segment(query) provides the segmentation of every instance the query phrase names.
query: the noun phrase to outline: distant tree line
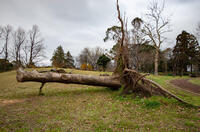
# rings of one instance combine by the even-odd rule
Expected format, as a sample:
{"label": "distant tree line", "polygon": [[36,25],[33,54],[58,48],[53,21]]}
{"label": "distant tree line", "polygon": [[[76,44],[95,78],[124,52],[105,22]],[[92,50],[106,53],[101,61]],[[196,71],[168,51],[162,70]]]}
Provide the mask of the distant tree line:
{"label": "distant tree line", "polygon": [[104,51],[102,48],[98,47],[97,47],[93,49],[88,48],[84,48],[79,55],[75,58],[71,55],[70,51],[68,51],[65,53],[62,46],[60,46],[62,45],[58,46],[54,52],[52,57],[51,59],[52,65],[53,67],[64,68],[79,68],[83,70],[100,70],[105,71],[111,59],[105,55],[104,56]]}
{"label": "distant tree line", "polygon": [[0,70],[3,71],[8,70],[14,67],[35,67],[35,65],[45,57],[44,55],[44,51],[45,47],[44,44],[44,40],[41,35],[39,28],[37,25],[33,25],[32,29],[28,30],[30,31],[25,31],[23,28],[19,27],[18,29],[14,30],[12,26],[8,25],[6,26],[0,26],[0,58],[1,56],[0,63]]}
{"label": "distant tree line", "polygon": [[[53,66],[57,67],[70,68],[79,68],[83,70],[100,70],[104,71],[106,70],[113,71],[116,66],[116,61],[115,56],[117,55],[118,49],[119,41],[117,41],[120,37],[120,28],[116,26],[107,29],[106,36],[103,41],[106,41],[110,39],[115,41],[117,43],[109,50],[111,51],[105,52],[101,47],[91,48],[84,48],[81,52],[76,58],[72,57],[70,51],[65,53],[62,46],[58,46],[56,50],[54,51],[53,56],[51,60]],[[163,50],[159,49],[158,66],[158,72],[166,73],[170,73],[176,75],[182,75],[190,70],[191,74],[195,72],[195,71],[199,71],[200,59],[200,48],[197,37],[185,31],[178,35],[176,41],[176,45],[172,48],[167,48]],[[155,53],[155,48],[145,36],[142,32],[137,26],[132,29],[133,36],[129,36],[132,38],[127,45],[130,64],[131,68],[141,72],[146,72],[153,73],[155,65],[154,61]],[[137,25],[135,19],[132,22],[132,26]],[[140,22],[139,18],[135,18],[138,19]]]}

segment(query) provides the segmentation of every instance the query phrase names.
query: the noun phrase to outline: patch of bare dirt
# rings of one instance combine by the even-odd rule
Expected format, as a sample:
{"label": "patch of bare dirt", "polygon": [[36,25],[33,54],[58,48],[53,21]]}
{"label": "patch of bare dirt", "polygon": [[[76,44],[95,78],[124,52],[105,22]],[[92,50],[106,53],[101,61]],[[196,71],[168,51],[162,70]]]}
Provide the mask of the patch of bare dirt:
{"label": "patch of bare dirt", "polygon": [[200,86],[198,85],[193,84],[188,81],[190,79],[176,79],[178,80],[173,80],[169,82],[173,84],[174,84],[174,85],[179,87],[185,90],[195,93],[200,94]]}
{"label": "patch of bare dirt", "polygon": [[10,100],[6,99],[0,99],[0,106],[3,106],[17,103],[21,103],[25,101],[24,99],[14,99]]}

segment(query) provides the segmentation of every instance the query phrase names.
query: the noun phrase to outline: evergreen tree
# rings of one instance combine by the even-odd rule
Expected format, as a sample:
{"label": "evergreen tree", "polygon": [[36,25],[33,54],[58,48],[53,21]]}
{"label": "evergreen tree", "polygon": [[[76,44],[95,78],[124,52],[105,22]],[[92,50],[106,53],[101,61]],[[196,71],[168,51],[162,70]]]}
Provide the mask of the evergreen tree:
{"label": "evergreen tree", "polygon": [[103,69],[104,72],[106,68],[106,67],[109,61],[110,62],[112,60],[103,54],[104,55],[100,56],[97,62],[97,63],[100,67],[101,65]]}
{"label": "evergreen tree", "polygon": [[191,73],[192,71],[192,65],[197,64],[196,62],[198,62],[199,50],[199,45],[197,40],[195,36],[191,34],[186,32],[187,31],[183,31],[182,33],[178,35],[176,40],[176,44],[173,51],[174,63],[174,69],[177,74],[177,72],[180,73],[182,76],[183,74],[183,72],[186,71],[188,65],[191,65]]}
{"label": "evergreen tree", "polygon": [[199,56],[200,48],[197,38],[192,34],[190,34],[188,41],[188,52],[187,53],[189,57],[189,63],[191,66],[191,73],[192,71],[192,65],[195,65],[199,63],[198,59],[199,61]]}
{"label": "evergreen tree", "polygon": [[64,51],[61,45],[59,46],[58,46],[56,50],[55,50],[51,59],[52,63],[52,66],[57,67],[65,67],[65,61],[66,63],[65,58]]}
{"label": "evergreen tree", "polygon": [[65,56],[65,62],[66,60],[65,64],[66,62],[66,67],[69,68],[74,68],[75,67],[74,64],[74,60],[70,52],[68,51]]}

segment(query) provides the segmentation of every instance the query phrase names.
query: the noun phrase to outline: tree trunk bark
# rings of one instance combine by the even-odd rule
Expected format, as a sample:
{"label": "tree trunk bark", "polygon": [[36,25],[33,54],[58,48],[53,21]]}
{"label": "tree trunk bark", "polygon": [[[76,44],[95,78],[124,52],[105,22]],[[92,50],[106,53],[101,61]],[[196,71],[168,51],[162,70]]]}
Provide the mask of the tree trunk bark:
{"label": "tree trunk bark", "polygon": [[7,66],[8,52],[8,33],[6,36],[5,49],[5,58],[4,62],[3,69],[5,72],[7,70]]}
{"label": "tree trunk bark", "polygon": [[116,77],[110,76],[95,76],[87,75],[73,74],[57,73],[51,72],[43,73],[39,73],[39,72],[35,70],[30,72],[31,71],[24,71],[23,69],[19,68],[17,72],[17,76],[16,77],[18,82],[26,82],[31,81],[44,83],[51,82],[56,82],[70,84],[81,84],[99,86],[103,86],[115,88],[117,89],[117,88],[121,87],[121,84],[118,78]]}
{"label": "tree trunk bark", "polygon": [[181,76],[180,74],[181,78],[183,75],[183,71],[184,69],[182,64],[181,69],[181,74],[180,72]]}
{"label": "tree trunk bark", "polygon": [[157,48],[155,51],[155,55],[154,66],[155,64],[154,69],[154,74],[157,75],[158,75],[158,67],[159,59],[158,61],[159,56],[159,52]]}
{"label": "tree trunk bark", "polygon": [[165,62],[165,74],[167,74],[168,70],[167,60],[165,60],[164,64]]}

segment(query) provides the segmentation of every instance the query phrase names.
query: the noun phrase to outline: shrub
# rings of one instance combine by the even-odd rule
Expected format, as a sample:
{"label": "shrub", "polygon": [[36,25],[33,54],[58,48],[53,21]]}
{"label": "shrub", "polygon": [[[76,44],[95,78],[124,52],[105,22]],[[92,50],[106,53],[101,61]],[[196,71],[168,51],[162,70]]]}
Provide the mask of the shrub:
{"label": "shrub", "polygon": [[81,65],[81,70],[87,70],[87,64],[85,63]]}
{"label": "shrub", "polygon": [[5,59],[0,59],[0,71],[5,71],[14,69],[13,68],[13,64],[11,63],[7,60],[5,65]]}
{"label": "shrub", "polygon": [[88,64],[87,67],[88,70],[92,71],[93,69],[92,65]]}
{"label": "shrub", "polygon": [[168,76],[173,76],[173,74],[172,73],[168,73]]}

